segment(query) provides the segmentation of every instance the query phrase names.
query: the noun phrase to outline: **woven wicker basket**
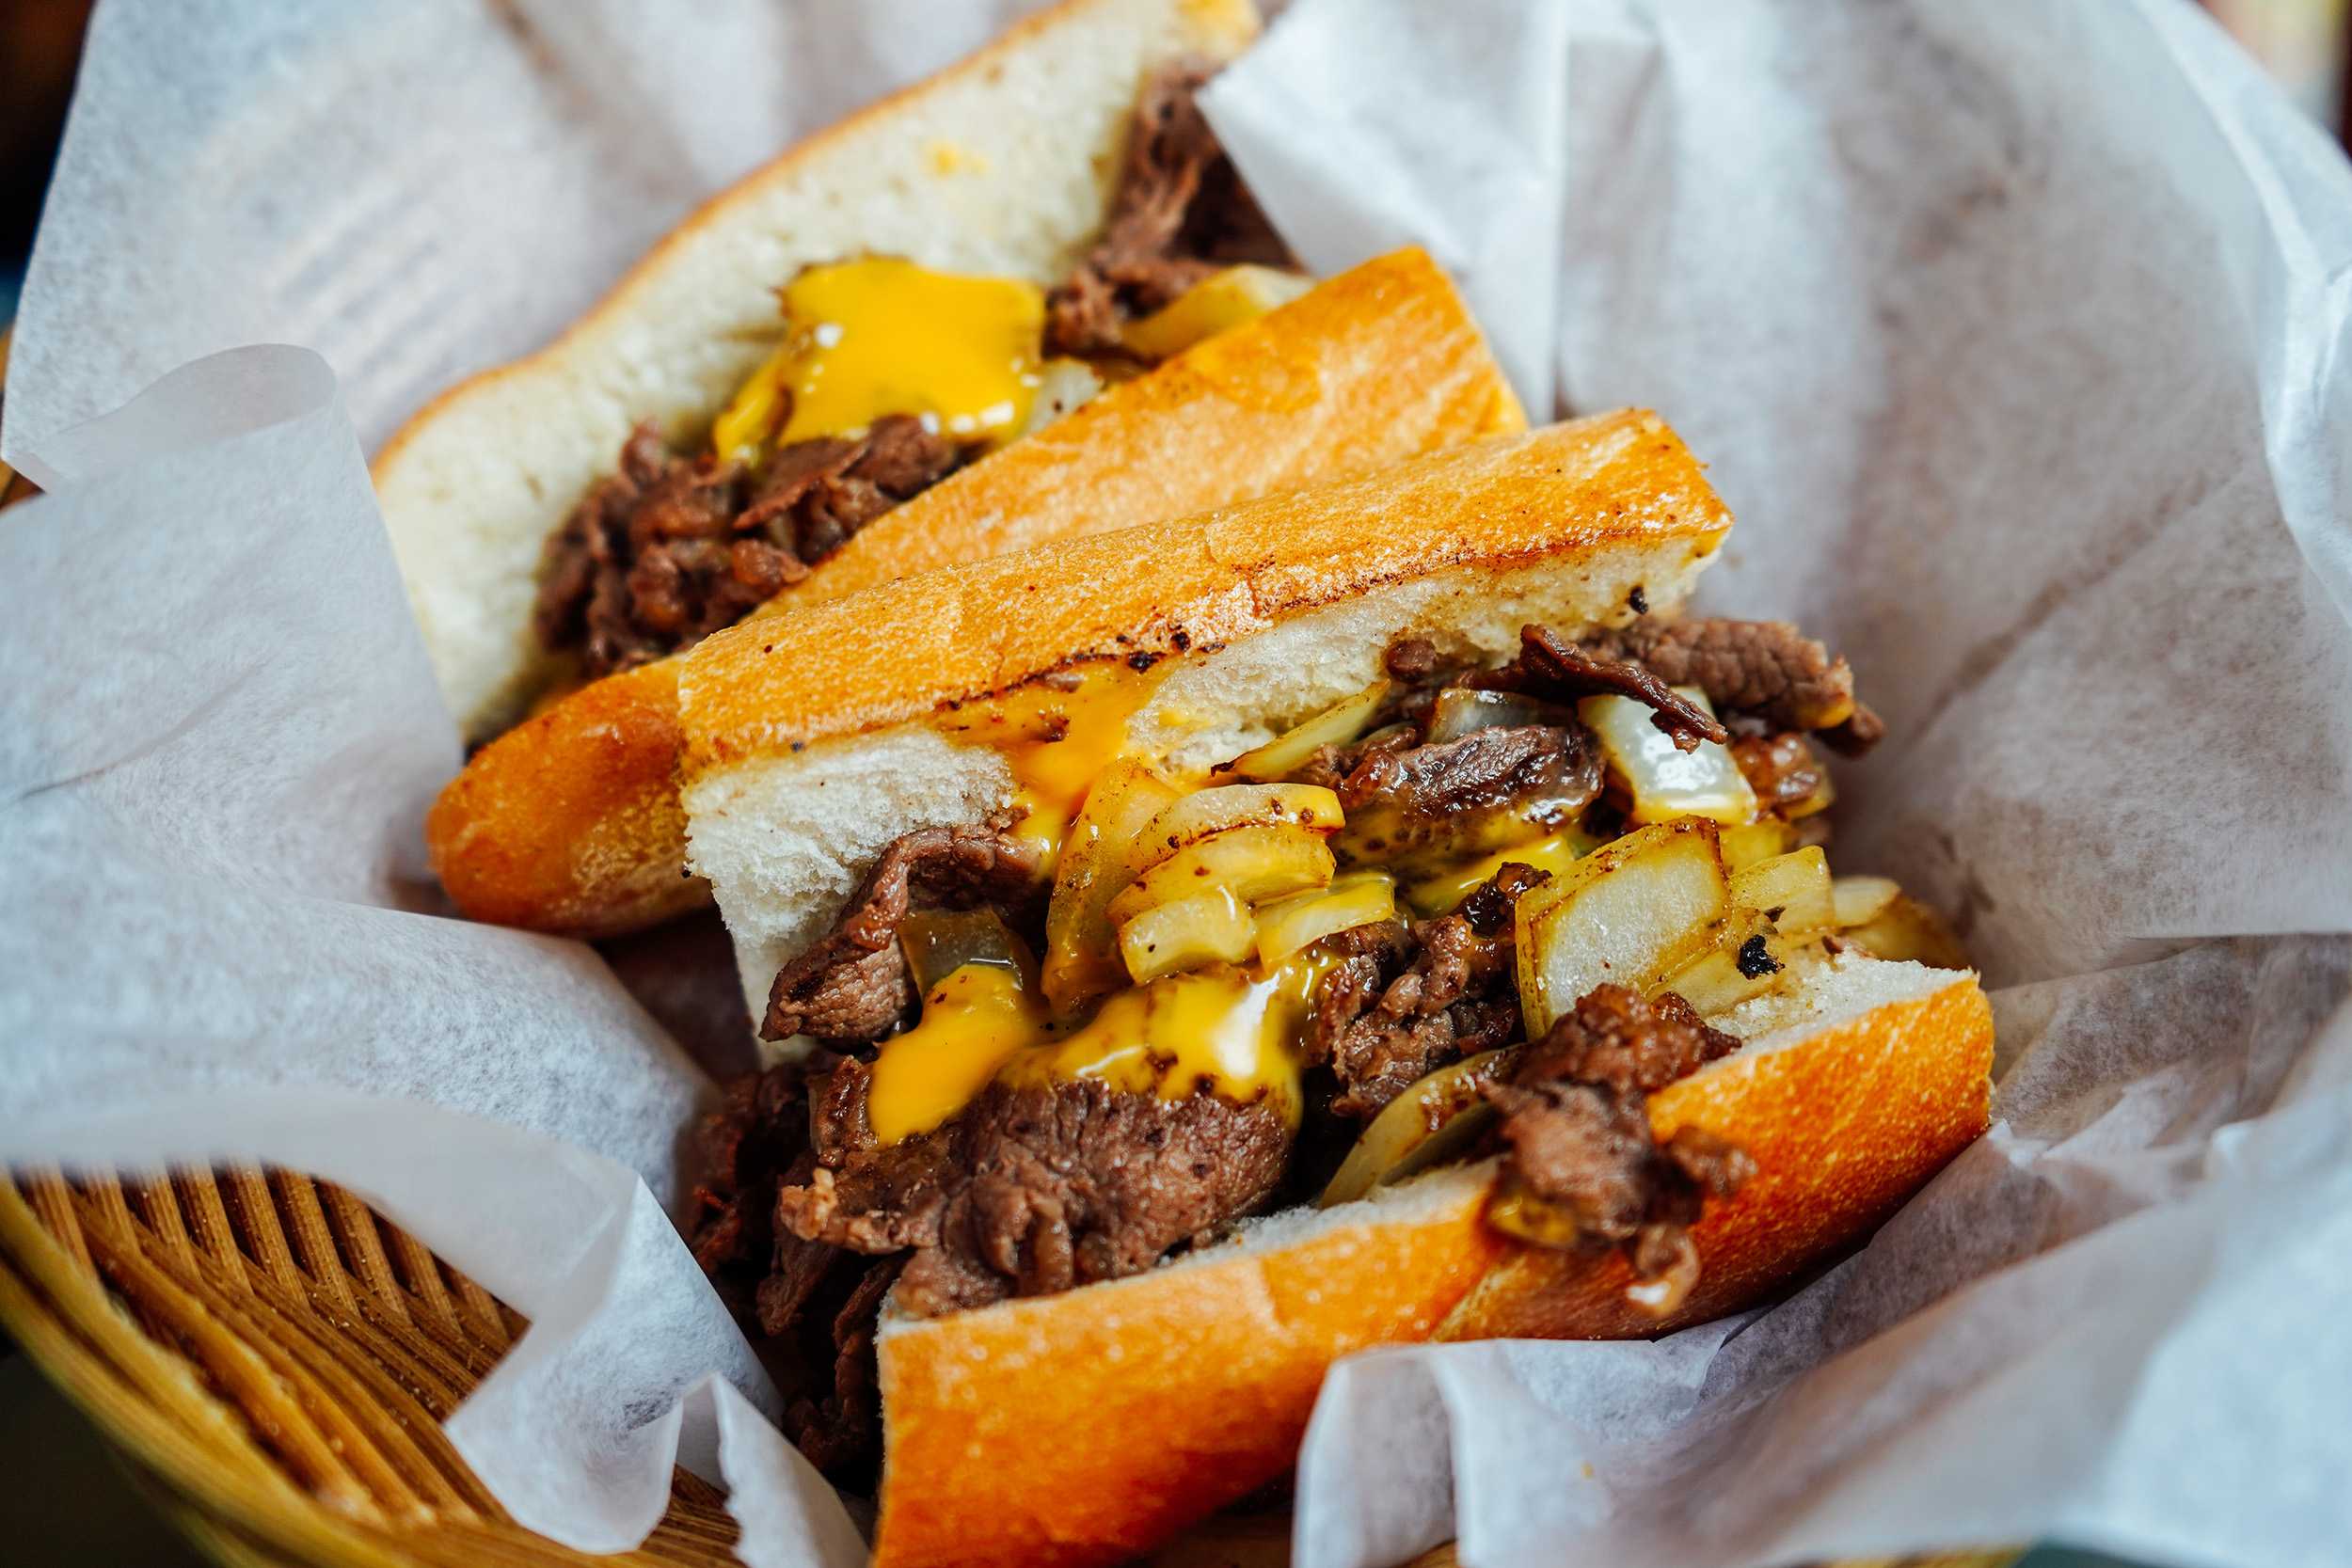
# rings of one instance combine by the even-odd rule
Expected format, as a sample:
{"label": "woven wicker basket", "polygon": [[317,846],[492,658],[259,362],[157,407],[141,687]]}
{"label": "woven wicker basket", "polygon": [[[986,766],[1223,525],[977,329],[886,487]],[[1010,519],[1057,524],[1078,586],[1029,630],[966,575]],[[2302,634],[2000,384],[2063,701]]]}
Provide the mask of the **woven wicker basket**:
{"label": "woven wicker basket", "polygon": [[453,1448],[439,1426],[526,1326],[521,1319],[344,1190],[289,1172],[246,1169],[116,1180],[26,1172],[0,1180],[0,1325],[123,1453],[168,1514],[215,1560],[232,1564],[373,1568],[405,1565],[729,1564],[737,1528],[713,1489],[679,1471],[666,1516],[638,1551],[604,1559],[564,1548],[515,1524]]}

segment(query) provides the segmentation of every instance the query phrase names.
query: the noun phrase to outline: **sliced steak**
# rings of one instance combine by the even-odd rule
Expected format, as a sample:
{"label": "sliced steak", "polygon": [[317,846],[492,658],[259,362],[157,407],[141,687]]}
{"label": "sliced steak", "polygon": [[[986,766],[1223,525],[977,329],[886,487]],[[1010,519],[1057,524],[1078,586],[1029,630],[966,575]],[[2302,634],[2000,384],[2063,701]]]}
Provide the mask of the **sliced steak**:
{"label": "sliced steak", "polygon": [[1217,270],[1243,262],[1295,268],[1298,264],[1260,210],[1197,105],[1196,94],[1215,71],[1200,65],[1177,65],[1148,80],[1137,100],[1120,182],[1103,237],[1048,299],[1047,352],[1089,356],[1122,352],[1121,324],[1158,309]]}
{"label": "sliced steak", "polygon": [[866,1043],[884,1037],[911,1019],[919,998],[898,942],[899,928],[911,910],[995,907],[1024,914],[1044,894],[1037,877],[1041,863],[1039,846],[1009,835],[1009,819],[1000,816],[979,825],[919,829],[889,844],[855,893],[835,929],[784,968],[775,977],[761,1034],[771,1040],[805,1034],[823,1040]]}
{"label": "sliced steak", "polygon": [[1391,678],[1408,684],[1426,680],[1437,669],[1437,649],[1430,640],[1415,638],[1402,640],[1391,645],[1384,653],[1384,667]]}
{"label": "sliced steak", "polygon": [[1272,1108],[1199,1094],[1176,1100],[1120,1091],[1091,1079],[1035,1088],[993,1085],[948,1126],[886,1148],[843,1149],[834,1169],[818,1166],[806,1188],[785,1189],[777,1222],[800,1237],[874,1253],[914,1248],[898,1300],[910,1312],[930,1315],[1142,1272],[1172,1247],[1251,1211],[1279,1181],[1293,1132]]}
{"label": "sliced steak", "polygon": [[691,1136],[704,1176],[691,1199],[694,1214],[687,1237],[697,1261],[734,1307],[747,1311],[752,1291],[768,1271],[774,1250],[771,1219],[779,1181],[808,1155],[809,1103],[800,1067],[789,1063],[762,1072],[743,1075],[727,1084],[722,1107],[703,1117]]}
{"label": "sliced steak", "polygon": [[578,650],[585,673],[595,678],[676,652],[726,626],[806,573],[869,522],[945,477],[959,459],[954,444],[910,416],[889,416],[858,440],[826,438],[796,443],[773,453],[755,494],[749,470],[739,462],[669,456],[655,422],[642,423],[624,443],[615,472],[594,486],[545,545],[533,623],[539,640],[550,651]]}
{"label": "sliced steak", "polygon": [[1686,1128],[1662,1146],[1652,1136],[1645,1097],[1738,1048],[1740,1041],[1704,1023],[1683,1000],[1670,992],[1648,1004],[1629,988],[1606,983],[1583,997],[1543,1038],[1527,1046],[1507,1081],[1486,1085],[1482,1093],[1503,1116],[1499,1135],[1508,1148],[1504,1181],[1574,1219],[1574,1247],[1594,1253],[1619,1246],[1642,1280],[1677,1276],[1677,1297],[1697,1281],[1698,1261],[1686,1231],[1700,1217],[1706,1195],[1729,1198],[1754,1171],[1746,1154],[1696,1128]]}
{"label": "sliced steak", "polygon": [[1645,704],[1653,709],[1652,722],[1684,752],[1694,750],[1702,740],[1727,741],[1729,733],[1702,708],[1670,689],[1677,682],[1627,657],[1607,654],[1565,641],[1548,628],[1532,625],[1523,627],[1521,651],[1508,665],[1471,676],[1465,684],[1473,689],[1509,691],[1565,705],[1586,696],[1618,694]]}
{"label": "sliced steak", "polygon": [[776,1225],[785,1233],[870,1255],[937,1244],[944,1212],[962,1175],[961,1148],[955,1125],[881,1148],[871,1134],[866,1107],[871,1085],[870,1067],[845,1059],[820,1090],[817,1162],[799,1182],[783,1185],[775,1202]]}
{"label": "sliced steak", "polygon": [[1855,700],[1852,673],[1842,655],[1833,657],[1822,643],[1806,637],[1791,623],[1700,618],[1666,624],[1645,620],[1587,641],[1586,649],[1601,658],[1637,661],[1669,686],[1698,686],[1720,712],[1755,718],[1774,731],[1820,731],[1825,743],[1846,755],[1863,755],[1884,733],[1883,721]]}
{"label": "sliced steak", "polygon": [[834,1389],[820,1399],[800,1396],[787,1408],[784,1424],[787,1435],[818,1469],[836,1481],[862,1480],[878,1453],[882,1433],[876,1340],[879,1308],[907,1262],[902,1256],[875,1260],[855,1259],[860,1277],[832,1320]]}
{"label": "sliced steak", "polygon": [[1454,1060],[1508,1043],[1520,1032],[1521,1018],[1514,976],[1514,907],[1522,893],[1549,879],[1549,874],[1511,862],[1471,895],[1458,913],[1418,924],[1403,934],[1395,927],[1367,927],[1343,935],[1343,957],[1320,987],[1305,1044],[1309,1062],[1331,1066],[1343,1090],[1330,1106],[1336,1115],[1368,1120],[1422,1076]]}
{"label": "sliced steak", "polygon": [[782,448],[771,458],[763,484],[733,525],[739,533],[757,537],[804,565],[799,574],[831,555],[871,521],[936,483],[955,467],[959,454],[953,440],[909,415],[891,415],[877,420],[867,435],[859,439],[819,438]]}
{"label": "sliced steak", "polygon": [[1589,731],[1574,723],[1564,727],[1538,725],[1478,730],[1451,742],[1415,746],[1413,731],[1336,758],[1319,759],[1333,777],[1348,824],[1332,846],[1344,863],[1400,861],[1436,851],[1476,848],[1475,835],[1501,816],[1523,816],[1539,823],[1564,826],[1598,795],[1605,774],[1599,747]]}

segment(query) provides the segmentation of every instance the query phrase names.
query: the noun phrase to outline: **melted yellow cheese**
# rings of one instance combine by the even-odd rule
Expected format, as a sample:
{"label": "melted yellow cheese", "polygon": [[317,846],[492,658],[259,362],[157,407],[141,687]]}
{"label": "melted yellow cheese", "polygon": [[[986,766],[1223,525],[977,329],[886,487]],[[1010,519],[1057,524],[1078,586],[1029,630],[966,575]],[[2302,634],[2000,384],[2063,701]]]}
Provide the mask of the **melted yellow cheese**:
{"label": "melted yellow cheese", "polygon": [[1313,287],[1312,280],[1300,275],[1246,263],[1214,274],[1153,314],[1127,325],[1120,333],[1127,346],[1145,360],[1155,361],[1174,356],[1219,333],[1248,323],[1303,295]]}
{"label": "melted yellow cheese", "polygon": [[963,705],[933,721],[936,728],[958,743],[990,747],[1002,756],[1014,775],[1017,803],[1028,813],[1014,832],[1047,849],[1049,872],[1072,820],[1076,816],[1095,780],[1125,749],[1129,721],[1150,698],[1169,665],[1167,660],[1140,673],[1119,660],[1102,660],[1067,671],[1054,682],[1034,681],[1001,695]]}
{"label": "melted yellow cheese", "polygon": [[1042,1006],[1024,990],[1016,969],[978,961],[958,967],[926,996],[920,1022],[884,1042],[875,1062],[868,1108],[874,1134],[886,1147],[941,1125],[963,1108],[1016,1053],[1039,1039],[1045,1022]]}
{"label": "melted yellow cheese", "polygon": [[1454,913],[1474,890],[1499,873],[1505,863],[1518,863],[1557,877],[1597,844],[1579,828],[1571,828],[1535,842],[1496,852],[1413,886],[1406,899],[1424,918]]}
{"label": "melted yellow cheese", "polygon": [[1023,427],[1040,383],[1044,293],[1025,280],[963,277],[934,272],[900,259],[879,257],[807,269],[780,292],[789,327],[784,344],[739,392],[713,426],[713,450],[724,457],[756,457],[771,439],[783,443],[862,432],[886,414],[920,415],[961,442],[1000,444]]}
{"label": "melted yellow cheese", "polygon": [[1002,1069],[1002,1079],[1016,1085],[1039,1086],[1057,1081],[1100,1080],[1114,1089],[1174,1100],[1206,1092],[1238,1103],[1266,1102],[1295,1128],[1302,1111],[1296,1038],[1305,1015],[1306,982],[1287,967],[1262,980],[1225,967],[1174,974],[1110,996],[1091,1022],[1066,1037],[1016,1053]]}

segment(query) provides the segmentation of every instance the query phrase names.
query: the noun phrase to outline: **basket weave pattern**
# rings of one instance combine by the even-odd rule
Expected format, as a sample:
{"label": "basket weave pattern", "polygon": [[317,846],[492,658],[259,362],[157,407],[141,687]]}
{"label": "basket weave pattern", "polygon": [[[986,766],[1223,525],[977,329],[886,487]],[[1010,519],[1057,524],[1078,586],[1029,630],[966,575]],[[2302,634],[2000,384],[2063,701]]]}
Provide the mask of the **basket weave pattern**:
{"label": "basket weave pattern", "polygon": [[527,1325],[524,1320],[344,1190],[289,1171],[237,1168],[64,1180],[54,1170],[0,1175],[0,1326],[109,1437],[173,1520],[217,1561],[270,1568],[360,1568],[732,1563],[737,1528],[715,1490],[679,1471],[665,1518],[636,1551],[602,1558],[564,1548],[516,1524],[467,1465],[440,1427]]}

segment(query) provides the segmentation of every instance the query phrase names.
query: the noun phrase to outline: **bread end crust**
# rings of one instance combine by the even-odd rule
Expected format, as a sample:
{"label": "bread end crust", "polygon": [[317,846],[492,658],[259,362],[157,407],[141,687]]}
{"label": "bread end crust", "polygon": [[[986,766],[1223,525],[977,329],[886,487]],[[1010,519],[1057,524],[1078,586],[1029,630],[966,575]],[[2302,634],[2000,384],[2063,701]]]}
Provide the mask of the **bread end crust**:
{"label": "bread end crust", "polygon": [[[931,1568],[985,1563],[1108,1564],[1126,1560],[1268,1481],[1291,1465],[1329,1364],[1371,1345],[1425,1338],[1499,1250],[1482,1217],[1484,1176],[1465,1172],[1437,1202],[1406,1206],[1407,1219],[1369,1205],[1288,1247],[1218,1249],[1196,1259],[1086,1290],[886,1327],[878,1343],[887,1445],[874,1560],[878,1568]],[[1017,1454],[1025,1485],[994,1461]]]}
{"label": "bread end crust", "polygon": [[431,864],[460,911],[474,920],[592,940],[642,929],[708,903],[709,884],[689,874],[685,863],[686,820],[674,776],[679,736],[675,660],[663,660],[612,676],[582,689],[485,747],[442,792],[426,816],[425,836]]}

